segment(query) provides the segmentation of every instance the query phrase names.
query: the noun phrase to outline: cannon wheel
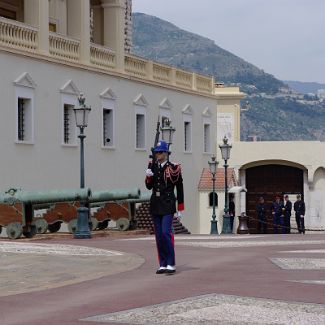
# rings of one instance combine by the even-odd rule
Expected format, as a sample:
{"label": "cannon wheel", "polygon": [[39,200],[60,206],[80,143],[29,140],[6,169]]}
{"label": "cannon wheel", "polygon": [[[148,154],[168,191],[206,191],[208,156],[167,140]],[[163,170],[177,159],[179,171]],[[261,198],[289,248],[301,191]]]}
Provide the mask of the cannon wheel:
{"label": "cannon wheel", "polygon": [[116,225],[119,230],[124,231],[128,230],[130,225],[130,223],[128,219],[126,218],[120,218],[116,221]]}
{"label": "cannon wheel", "polygon": [[71,234],[74,234],[76,232],[77,226],[77,219],[73,219],[69,221],[68,225],[68,229]]}
{"label": "cannon wheel", "polygon": [[105,221],[100,221],[98,224],[98,228],[99,230],[103,230],[108,227],[109,221],[111,220],[103,220]]}
{"label": "cannon wheel", "polygon": [[22,225],[20,223],[16,222],[12,223],[9,223],[6,228],[6,231],[8,238],[12,239],[16,239],[20,238],[23,232]]}
{"label": "cannon wheel", "polygon": [[59,222],[56,222],[52,224],[48,224],[48,229],[50,233],[54,233],[59,231],[61,227],[61,222],[57,221]]}
{"label": "cannon wheel", "polygon": [[37,232],[37,230],[36,226],[32,224],[32,225],[27,226],[23,228],[23,235],[27,238],[31,238],[35,236]]}
{"label": "cannon wheel", "polygon": [[42,234],[46,233],[48,229],[48,225],[47,221],[43,218],[38,218],[34,220],[32,224],[35,225],[37,233]]}
{"label": "cannon wheel", "polygon": [[90,227],[93,232],[98,226],[99,222],[95,217],[91,217]]}

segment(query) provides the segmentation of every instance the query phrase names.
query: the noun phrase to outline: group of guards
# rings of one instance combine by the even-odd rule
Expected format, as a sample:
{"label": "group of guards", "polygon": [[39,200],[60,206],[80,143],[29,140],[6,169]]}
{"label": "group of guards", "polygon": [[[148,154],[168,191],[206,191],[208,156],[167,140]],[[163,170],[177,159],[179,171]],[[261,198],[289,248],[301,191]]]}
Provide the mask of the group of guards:
{"label": "group of guards", "polygon": [[[274,201],[269,208],[265,202],[263,197],[259,197],[259,202],[256,209],[258,217],[258,229],[260,233],[267,233],[267,228],[268,224],[267,217],[267,213],[270,212],[272,216],[273,230],[274,233],[278,233],[289,234],[291,231],[291,225],[292,203],[289,199],[288,195],[284,195],[284,201],[281,201],[281,197],[277,195]],[[298,193],[296,202],[294,204],[295,217],[298,231],[301,234],[305,234],[305,226],[304,222],[305,212],[305,204],[300,195]]]}

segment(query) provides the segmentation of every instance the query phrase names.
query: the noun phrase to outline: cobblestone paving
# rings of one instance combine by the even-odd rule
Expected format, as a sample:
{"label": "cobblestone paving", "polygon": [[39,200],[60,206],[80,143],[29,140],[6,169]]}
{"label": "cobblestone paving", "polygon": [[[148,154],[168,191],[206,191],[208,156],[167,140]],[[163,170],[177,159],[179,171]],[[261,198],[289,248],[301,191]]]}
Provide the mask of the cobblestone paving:
{"label": "cobblestone paving", "polygon": [[0,296],[6,296],[15,294],[41,290],[63,286],[81,282],[133,269],[140,266],[144,262],[143,258],[133,254],[129,254],[101,249],[81,246],[50,244],[0,242]]}
{"label": "cobblestone paving", "polygon": [[178,242],[177,245],[189,246],[196,247],[217,248],[234,247],[251,247],[274,246],[279,246],[300,245],[298,246],[304,245],[325,244],[325,240],[307,240],[303,241],[299,240],[290,240],[292,241],[286,240],[287,241],[279,240],[257,241],[256,240],[250,241],[239,241],[237,242],[233,241],[229,241],[221,242],[218,240],[214,240],[216,241],[206,242],[200,241]]}
{"label": "cobblestone paving", "polygon": [[325,285],[325,280],[290,280],[290,282],[296,282],[301,283],[312,284],[321,285]]}
{"label": "cobblestone paving", "polygon": [[83,320],[98,322],[113,322],[127,324],[135,324],[146,325],[150,324],[171,325],[211,325],[215,324],[230,325],[278,325],[293,324],[298,325],[302,324],[315,325],[325,324],[325,305],[281,301],[277,300],[241,297],[215,294],[210,294],[171,302],[167,303],[128,310],[120,312],[90,317]]}
{"label": "cobblestone paving", "polygon": [[271,261],[278,266],[283,269],[290,270],[325,270],[325,259],[321,258],[270,258]]}
{"label": "cobblestone paving", "polygon": [[320,253],[325,254],[325,249],[316,249],[314,250],[302,250],[286,251],[281,251],[278,253],[289,253],[298,254],[303,253],[301,254],[307,253],[305,254],[312,253],[316,253],[316,254]]}
{"label": "cobblestone paving", "polygon": [[[221,236],[215,235],[207,235],[199,236],[193,235],[189,236],[183,235],[176,235],[175,237],[175,241],[190,240],[218,240],[241,240],[261,238],[262,238],[267,236],[259,235],[255,235],[257,236],[251,235],[243,235],[239,236],[233,235],[225,235]],[[154,236],[147,236],[149,237],[131,238],[123,239],[119,239],[117,240],[124,241],[146,241],[155,240]]]}
{"label": "cobblestone paving", "polygon": [[4,242],[0,242],[0,253],[14,253],[29,254],[52,255],[77,256],[116,256],[123,254],[119,252],[95,248],[80,246],[69,245],[51,244],[46,244],[28,243],[26,242],[22,243]]}

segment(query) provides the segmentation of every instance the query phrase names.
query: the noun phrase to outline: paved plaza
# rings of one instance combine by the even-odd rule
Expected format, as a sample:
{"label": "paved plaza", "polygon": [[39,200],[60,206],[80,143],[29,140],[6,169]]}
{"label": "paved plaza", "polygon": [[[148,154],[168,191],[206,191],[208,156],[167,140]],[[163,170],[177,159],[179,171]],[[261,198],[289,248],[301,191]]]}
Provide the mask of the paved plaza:
{"label": "paved plaza", "polygon": [[154,274],[157,267],[156,247],[153,236],[122,236],[95,237],[91,239],[77,240],[69,237],[49,236],[49,240],[26,239],[11,241],[4,238],[0,241],[0,325],[20,324],[25,325],[58,324],[90,324],[163,324],[167,325],[222,324],[228,325],[251,324],[325,324],[325,234],[289,235],[233,235],[217,236],[183,235],[176,236],[177,273],[171,276]]}

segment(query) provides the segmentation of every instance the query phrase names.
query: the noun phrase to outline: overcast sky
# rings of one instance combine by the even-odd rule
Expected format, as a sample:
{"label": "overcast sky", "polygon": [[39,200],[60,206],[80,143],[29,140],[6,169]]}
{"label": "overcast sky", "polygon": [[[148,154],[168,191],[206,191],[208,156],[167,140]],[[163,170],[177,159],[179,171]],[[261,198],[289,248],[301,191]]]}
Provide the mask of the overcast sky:
{"label": "overcast sky", "polygon": [[233,53],[282,80],[313,81],[325,83],[325,0],[187,0],[133,0],[133,12],[141,12],[153,15],[173,23],[181,28],[212,39],[221,47]]}

